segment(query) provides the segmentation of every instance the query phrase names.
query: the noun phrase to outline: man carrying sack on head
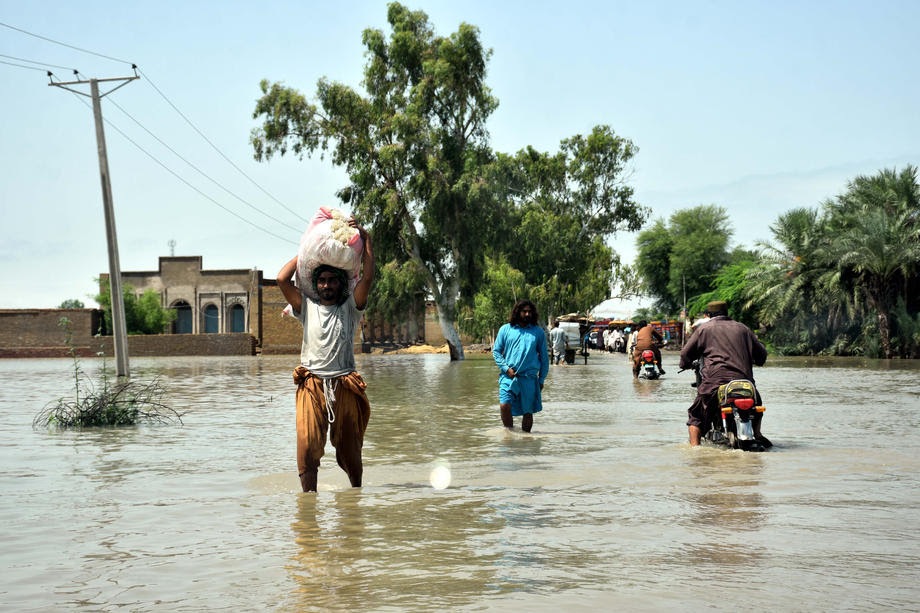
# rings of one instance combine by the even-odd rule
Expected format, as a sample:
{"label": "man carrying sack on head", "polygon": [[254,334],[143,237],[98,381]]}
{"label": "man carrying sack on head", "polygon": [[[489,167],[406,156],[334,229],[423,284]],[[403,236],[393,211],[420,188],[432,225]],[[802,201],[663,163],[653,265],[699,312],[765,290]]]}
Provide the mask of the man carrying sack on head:
{"label": "man carrying sack on head", "polygon": [[300,279],[300,283],[310,283],[309,291],[296,287],[292,282],[298,267],[298,257],[293,258],[278,272],[277,283],[292,309],[293,314],[303,325],[301,364],[295,370],[297,421],[297,458],[299,475],[303,491],[316,491],[318,471],[328,431],[335,450],[337,463],[345,470],[353,487],[361,486],[363,469],[361,453],[364,435],[370,415],[369,401],[364,391],[366,384],[356,371],[353,346],[355,333],[368,297],[375,270],[370,238],[366,231],[350,219],[347,224],[358,231],[363,242],[363,266],[361,276],[350,293],[348,274],[344,269],[321,263],[312,268],[309,279]]}

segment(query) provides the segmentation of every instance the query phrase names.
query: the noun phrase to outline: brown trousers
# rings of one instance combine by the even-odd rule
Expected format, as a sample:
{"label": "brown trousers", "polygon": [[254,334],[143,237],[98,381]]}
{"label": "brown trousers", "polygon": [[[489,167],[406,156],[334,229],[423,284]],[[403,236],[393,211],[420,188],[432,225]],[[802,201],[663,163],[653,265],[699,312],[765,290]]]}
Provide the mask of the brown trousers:
{"label": "brown trousers", "polygon": [[637,346],[634,351],[633,356],[633,375],[637,377],[641,369],[641,357],[644,350],[651,349],[655,355],[655,358],[660,368],[662,362],[660,350],[657,346],[653,345],[652,346],[642,347]]}
{"label": "brown trousers", "polygon": [[370,406],[365,392],[366,384],[356,371],[334,379],[335,384],[333,409],[334,421],[330,424],[325,402],[323,379],[314,375],[302,366],[298,366],[292,374],[297,388],[296,396],[297,452],[298,472],[302,475],[305,471],[318,469],[325,448],[327,429],[330,433],[331,441],[336,450],[336,462],[347,473],[352,484],[360,482],[363,470],[361,456],[364,434],[370,417]]}

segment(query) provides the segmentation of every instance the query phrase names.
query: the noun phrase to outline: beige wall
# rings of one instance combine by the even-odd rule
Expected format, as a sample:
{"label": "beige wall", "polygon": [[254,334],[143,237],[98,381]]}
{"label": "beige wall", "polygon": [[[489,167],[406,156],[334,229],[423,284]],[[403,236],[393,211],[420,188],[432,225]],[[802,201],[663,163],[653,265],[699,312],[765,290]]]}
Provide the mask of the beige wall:
{"label": "beige wall", "polygon": [[[111,336],[96,336],[94,332],[102,318],[102,311],[97,309],[15,309],[0,311],[0,357],[64,357],[69,355],[71,343],[77,355],[83,357],[95,357],[101,350],[108,357],[114,357],[113,340]],[[254,355],[258,340],[248,333],[231,334],[133,335],[128,336],[128,352],[130,356],[246,355]],[[65,329],[58,325],[61,317],[67,317],[71,322],[72,337],[69,345]]]}
{"label": "beige wall", "polygon": [[25,347],[66,346],[66,330],[57,324],[64,316],[71,321],[70,327],[73,336],[72,341],[75,345],[87,345],[98,330],[102,317],[102,311],[97,309],[1,309],[0,314],[0,348]]}
{"label": "beige wall", "polygon": [[[220,270],[202,270],[202,256],[161,256],[159,260],[159,268],[155,271],[121,271],[122,282],[133,286],[138,296],[150,289],[160,294],[162,306],[169,308],[176,306],[180,302],[186,302],[192,309],[192,333],[203,333],[205,329],[204,312],[210,304],[218,308],[218,332],[226,333],[231,330],[231,309],[236,305],[243,307],[245,316],[244,330],[258,336],[259,321],[253,319],[252,304],[258,301],[258,295],[253,293],[261,284],[262,271],[242,269]],[[107,279],[109,275],[102,273],[99,279]]]}
{"label": "beige wall", "polygon": [[263,354],[300,354],[302,338],[302,327],[299,321],[292,317],[282,316],[283,309],[287,306],[287,302],[274,279],[265,279],[262,286],[262,346],[261,350]]}
{"label": "beige wall", "polygon": [[[300,354],[302,327],[295,318],[280,316],[287,303],[273,279],[264,279],[260,270],[202,270],[201,256],[159,257],[158,271],[122,271],[122,281],[133,286],[138,296],[148,289],[158,292],[164,307],[172,307],[181,299],[193,308],[193,334],[175,335],[177,340],[164,340],[174,335],[149,335],[145,338],[162,340],[139,341],[139,337],[129,337],[129,349],[136,344],[140,355],[190,355],[187,350],[216,355],[250,353],[245,341],[211,338],[218,336],[239,336],[226,333],[230,328],[229,309],[237,303],[244,308],[247,332],[244,336],[254,338],[255,350],[270,354]],[[93,340],[102,319],[102,311],[97,309],[17,309],[0,311],[0,356],[51,355],[66,354],[65,332],[56,324],[63,315],[71,319],[75,345],[89,356],[96,352],[90,346],[109,341]],[[368,342],[388,344],[408,344],[419,342],[441,347],[445,342],[433,303],[427,303],[423,320],[388,323],[362,321],[355,335],[355,351],[363,351],[362,329]],[[218,305],[221,335],[197,333],[204,330],[203,311],[208,304]],[[108,275],[102,272],[100,279],[107,279]]]}

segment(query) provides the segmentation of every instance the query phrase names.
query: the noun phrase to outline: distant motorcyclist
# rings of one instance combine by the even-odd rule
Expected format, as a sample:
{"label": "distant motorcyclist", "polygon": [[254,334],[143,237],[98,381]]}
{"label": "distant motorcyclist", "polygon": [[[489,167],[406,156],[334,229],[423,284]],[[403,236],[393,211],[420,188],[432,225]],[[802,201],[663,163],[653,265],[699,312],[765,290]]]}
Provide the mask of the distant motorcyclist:
{"label": "distant motorcyclist", "polygon": [[643,320],[638,323],[635,340],[635,347],[633,351],[633,369],[634,379],[638,379],[641,363],[641,358],[643,350],[649,350],[653,351],[661,376],[665,374],[662,364],[660,349],[663,339],[660,333],[646,321]]}
{"label": "distant motorcyclist", "polygon": [[[708,432],[720,414],[718,394],[719,386],[735,379],[746,379],[754,383],[753,365],[763,366],[767,356],[765,347],[748,327],[729,318],[727,314],[727,304],[722,301],[713,301],[706,306],[706,315],[711,318],[704,324],[698,327],[680,353],[680,369],[693,369],[693,362],[702,358],[702,378],[697,390],[697,396],[688,410],[688,425],[690,444],[695,447],[700,444],[700,438]],[[760,432],[762,414],[758,413],[753,425],[754,437],[767,448],[772,444]],[[759,392],[755,403],[761,404]]]}

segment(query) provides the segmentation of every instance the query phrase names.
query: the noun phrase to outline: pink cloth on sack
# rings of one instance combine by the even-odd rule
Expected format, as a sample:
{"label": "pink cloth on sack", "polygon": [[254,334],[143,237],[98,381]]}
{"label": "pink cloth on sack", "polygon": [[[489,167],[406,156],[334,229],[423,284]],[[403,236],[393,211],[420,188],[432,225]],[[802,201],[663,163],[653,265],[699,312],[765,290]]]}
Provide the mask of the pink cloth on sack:
{"label": "pink cloth on sack", "polygon": [[[297,265],[294,277],[294,285],[299,288],[311,299],[318,299],[312,284],[312,272],[318,266],[324,264],[345,270],[348,277],[349,292],[353,291],[358,279],[364,245],[359,232],[347,225],[348,217],[339,210],[323,206],[319,208],[301,239],[298,254]],[[288,305],[281,314],[293,316],[293,309]]]}

